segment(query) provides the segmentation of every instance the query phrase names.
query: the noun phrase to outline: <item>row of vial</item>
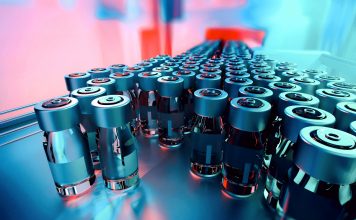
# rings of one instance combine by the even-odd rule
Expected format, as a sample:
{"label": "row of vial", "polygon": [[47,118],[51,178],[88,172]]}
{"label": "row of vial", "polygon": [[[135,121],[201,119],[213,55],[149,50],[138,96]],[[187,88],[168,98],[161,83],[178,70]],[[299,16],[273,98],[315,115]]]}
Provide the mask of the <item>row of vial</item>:
{"label": "row of vial", "polygon": [[[351,168],[355,168],[355,138],[349,134],[332,128],[336,124],[336,128],[347,131],[353,128],[350,124],[355,120],[356,107],[354,102],[355,98],[353,85],[343,82],[342,78],[328,75],[324,72],[315,70],[297,72],[293,63],[284,62],[276,65],[274,61],[261,55],[247,59],[248,53],[238,58],[237,54],[225,53],[225,46],[220,58],[214,57],[209,59],[204,55],[182,55],[174,61],[178,64],[178,70],[165,72],[165,65],[151,69],[137,71],[121,65],[124,69],[120,70],[97,69],[89,71],[94,79],[88,81],[84,74],[78,76],[66,75],[67,86],[71,90],[85,85],[106,87],[87,87],[74,90],[71,95],[79,100],[81,114],[80,124],[88,139],[92,157],[97,166],[100,158],[104,179],[108,187],[122,189],[127,187],[116,187],[118,178],[121,186],[128,176],[134,184],[138,180],[136,151],[126,151],[126,143],[136,143],[129,133],[137,134],[140,126],[145,137],[152,137],[158,134],[160,145],[164,147],[178,147],[182,142],[184,133],[190,133],[193,142],[191,158],[191,169],[194,173],[205,177],[218,175],[222,171],[222,187],[230,194],[240,196],[251,195],[256,191],[262,167],[269,169],[264,192],[266,200],[270,206],[289,216],[296,215],[289,210],[283,210],[284,205],[290,202],[290,195],[286,196],[284,192],[290,193],[291,172],[300,173],[312,180],[318,180],[313,193],[327,197],[327,201],[333,205],[338,204],[341,210],[350,203],[352,196],[345,196],[345,192],[352,192],[351,186],[355,181],[355,174]],[[335,193],[331,196],[318,188],[319,182],[330,184],[338,189],[344,187],[344,191],[340,192],[347,200],[340,202]],[[341,146],[350,160],[342,163],[332,150],[347,140],[349,147]],[[129,101],[122,116],[113,110],[104,110],[120,106],[118,101],[127,97]],[[330,167],[324,167],[327,163],[335,164],[335,169],[340,177],[328,177]],[[308,168],[313,159],[304,152],[311,149],[314,158],[320,156],[322,161]],[[106,174],[105,164],[114,165],[115,171],[123,175]],[[96,78],[97,74],[107,71],[108,76]],[[163,65],[173,60],[165,56]],[[305,190],[309,190],[310,184],[300,186]],[[122,154],[119,163],[115,164],[118,154]],[[99,143],[95,141],[98,126]],[[110,95],[102,97],[104,89]],[[118,121],[116,124],[108,125],[109,121]],[[319,89],[328,86],[334,89]],[[132,160],[126,159],[127,155],[131,155]],[[289,82],[282,82],[281,78],[285,80],[289,78]],[[302,154],[305,158],[295,159]],[[319,177],[318,171],[326,176]],[[130,165],[130,172],[124,170]],[[299,199],[300,191],[294,198]],[[312,142],[308,138],[321,141]],[[314,125],[318,127],[303,129]],[[124,160],[132,162],[125,164]],[[107,84],[115,86],[110,88]],[[299,147],[306,145],[310,147]]]}

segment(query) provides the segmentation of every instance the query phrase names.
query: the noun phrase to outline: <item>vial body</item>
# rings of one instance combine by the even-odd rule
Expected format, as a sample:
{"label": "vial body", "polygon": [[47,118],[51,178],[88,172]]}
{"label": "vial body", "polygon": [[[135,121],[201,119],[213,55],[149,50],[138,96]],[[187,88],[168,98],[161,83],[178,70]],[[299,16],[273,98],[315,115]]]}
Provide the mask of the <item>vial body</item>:
{"label": "vial body", "polygon": [[231,126],[228,126],[227,131],[227,137],[223,152],[223,158],[222,185],[225,191],[231,195],[243,197],[253,194],[257,189],[260,176],[264,151],[264,144],[262,132],[250,132],[239,130]]}
{"label": "vial body", "polygon": [[139,100],[140,108],[139,107],[140,115],[140,124],[141,130],[144,136],[148,138],[158,136],[157,112],[157,101],[158,95],[156,91],[144,91],[142,90],[139,96]]}
{"label": "vial body", "polygon": [[138,172],[138,159],[136,147],[136,142],[131,132],[131,127],[129,123],[128,124],[115,128],[104,128],[100,127],[98,131],[98,145],[101,162],[102,173],[105,184],[106,187],[113,190],[119,190],[128,189],[134,186],[138,183],[139,179]]}
{"label": "vial body", "polygon": [[184,117],[183,104],[181,97],[172,97],[158,96],[158,102],[157,106],[158,114],[158,123],[159,143],[161,147],[171,148],[178,147],[182,144],[183,140]]}
{"label": "vial body", "polygon": [[205,117],[199,115],[195,115],[194,124],[193,122],[191,137],[193,143],[192,152],[191,156],[190,161],[191,170],[196,174],[200,176],[208,177],[217,175],[221,172],[222,160],[222,147],[224,140],[225,135],[223,122],[222,117],[217,117],[213,118]]}
{"label": "vial body", "polygon": [[185,89],[183,92],[182,96],[182,100],[184,108],[184,131],[183,129],[184,134],[190,134],[192,129],[193,121],[195,116],[194,113],[194,94],[193,89]]}
{"label": "vial body", "polygon": [[140,126],[139,117],[139,101],[137,97],[136,93],[134,89],[131,90],[122,91],[118,91],[117,94],[119,95],[123,95],[129,98],[130,99],[130,103],[132,119],[130,122],[130,124],[131,130],[133,135],[138,135],[139,130]]}
{"label": "vial body", "polygon": [[74,127],[69,129],[59,131],[47,132],[44,133],[44,138],[43,145],[55,185],[58,193],[62,196],[72,196],[83,193],[91,188],[95,181],[95,176],[87,141],[82,135],[79,127]]}

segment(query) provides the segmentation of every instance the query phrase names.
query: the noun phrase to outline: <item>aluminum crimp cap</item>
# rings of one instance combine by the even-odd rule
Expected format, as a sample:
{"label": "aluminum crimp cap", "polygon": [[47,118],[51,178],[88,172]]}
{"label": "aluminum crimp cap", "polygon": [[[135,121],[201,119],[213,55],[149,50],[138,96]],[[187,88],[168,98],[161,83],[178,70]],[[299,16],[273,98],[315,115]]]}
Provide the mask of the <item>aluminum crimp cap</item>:
{"label": "aluminum crimp cap", "polygon": [[301,77],[310,77],[307,74],[295,71],[285,71],[287,72],[283,72],[280,74],[281,80],[282,81],[289,81],[290,78]]}
{"label": "aluminum crimp cap", "polygon": [[334,114],[337,120],[336,121],[335,128],[340,129],[338,130],[348,131],[349,127],[351,122],[356,121],[356,102],[341,102],[336,105],[336,110],[335,108]]}
{"label": "aluminum crimp cap", "polygon": [[294,156],[294,162],[298,167],[309,175],[317,179],[328,183],[342,185],[348,185],[356,182],[356,137],[346,132],[331,128],[318,126],[311,126],[302,129],[295,147]]}
{"label": "aluminum crimp cap", "polygon": [[111,73],[115,73],[120,72],[120,73],[124,72],[124,69],[128,67],[127,65],[123,64],[114,64],[112,65],[111,65],[108,67],[111,71]]}
{"label": "aluminum crimp cap", "polygon": [[40,128],[44,131],[50,132],[57,131],[65,130],[73,127],[79,124],[80,118],[79,107],[77,98],[67,97],[59,97],[61,98],[56,98],[36,104],[34,108],[38,122]]}
{"label": "aluminum crimp cap", "polygon": [[226,69],[225,67],[225,72],[239,71],[243,70],[247,70],[244,64],[239,64],[241,65],[227,65]]}
{"label": "aluminum crimp cap", "polygon": [[149,71],[153,68],[154,68],[153,64],[150,62],[149,62],[144,61],[135,65],[138,67],[144,68],[143,69],[143,71]]}
{"label": "aluminum crimp cap", "polygon": [[172,76],[177,76],[183,78],[184,82],[184,89],[189,89],[194,87],[195,83],[195,72],[188,70],[180,70],[173,72]]}
{"label": "aluminum crimp cap", "polygon": [[111,73],[110,69],[104,68],[92,68],[94,69],[90,69],[88,72],[91,76],[92,79],[99,78],[104,78],[109,77],[110,73]]}
{"label": "aluminum crimp cap", "polygon": [[138,74],[138,80],[140,87],[143,91],[153,91],[157,90],[157,79],[162,76],[161,73],[157,72],[144,72]]}
{"label": "aluminum crimp cap", "polygon": [[114,94],[116,91],[116,85],[115,79],[106,77],[104,78],[98,78],[92,79],[87,81],[87,86],[95,86],[104,87],[106,89],[106,93],[109,94]]}
{"label": "aluminum crimp cap", "polygon": [[114,79],[115,79],[115,83],[116,85],[115,87],[116,91],[125,91],[130,90],[135,88],[135,77],[133,73],[131,72],[127,72],[117,73],[114,73],[110,74],[110,77]]}
{"label": "aluminum crimp cap", "polygon": [[307,93],[313,95],[315,94],[315,90],[319,87],[320,83],[320,82],[314,79],[307,77],[294,77],[289,79],[289,82],[300,85],[302,89],[301,92]]}
{"label": "aluminum crimp cap", "polygon": [[313,77],[320,75],[324,75],[328,73],[322,70],[312,69],[306,69],[300,72],[306,74],[311,78],[315,78]]}
{"label": "aluminum crimp cap", "polygon": [[222,116],[224,113],[227,102],[227,98],[228,96],[226,92],[222,90],[214,88],[202,88],[204,89],[199,89],[194,92],[194,107],[195,113],[201,116],[206,117],[212,118]]}
{"label": "aluminum crimp cap", "polygon": [[319,89],[317,90],[316,91],[316,97],[320,98],[320,103],[319,107],[331,113],[334,113],[336,106],[337,103],[346,101],[351,102],[356,100],[356,95],[353,94],[345,91],[330,89]]}
{"label": "aluminum crimp cap", "polygon": [[327,87],[331,89],[341,90],[346,91],[351,93],[356,94],[356,84],[354,84],[343,82],[331,82],[327,84]]}
{"label": "aluminum crimp cap", "polygon": [[327,87],[327,83],[332,82],[343,82],[346,80],[342,77],[336,76],[324,74],[320,74],[322,75],[318,75],[313,78],[317,80],[320,82],[319,88],[325,88]]}
{"label": "aluminum crimp cap", "polygon": [[354,122],[351,122],[349,126],[349,130],[350,134],[356,135],[356,121],[352,121]]}
{"label": "aluminum crimp cap", "polygon": [[106,89],[103,87],[85,87],[74,90],[71,94],[71,96],[77,99],[79,103],[79,107],[80,111],[81,114],[86,115],[93,114],[93,109],[91,105],[92,100],[93,100],[98,97],[106,95]]}
{"label": "aluminum crimp cap", "polygon": [[298,136],[301,129],[308,126],[321,126],[332,127],[336,120],[334,116],[328,112],[318,108],[307,106],[297,105],[293,105],[284,109],[284,113],[282,116],[282,123],[281,132],[283,136],[294,143],[297,141]]}
{"label": "aluminum crimp cap", "polygon": [[130,100],[128,97],[121,95],[108,95],[106,96],[98,97],[91,102],[92,107],[93,106],[95,122],[98,127],[107,128],[116,128],[124,125],[131,121],[132,117],[130,104]]}
{"label": "aluminum crimp cap", "polygon": [[226,72],[225,75],[226,78],[235,77],[249,78],[250,76],[250,74],[248,73],[246,68],[242,69],[244,70],[236,71]]}
{"label": "aluminum crimp cap", "polygon": [[268,88],[269,88],[272,90],[273,94],[273,101],[277,103],[279,98],[279,94],[283,92],[297,92],[301,90],[301,87],[298,85],[292,83],[286,82],[272,82],[268,84]]}
{"label": "aluminum crimp cap", "polygon": [[285,66],[292,67],[296,68],[297,66],[297,64],[292,62],[286,61],[281,61],[283,62],[279,62],[275,65],[278,66]]}
{"label": "aluminum crimp cap", "polygon": [[269,119],[271,111],[271,107],[270,103],[262,99],[251,97],[238,97],[240,98],[235,98],[231,100],[230,105],[229,118],[229,122],[231,126],[239,130],[250,132],[260,132],[266,129]]}
{"label": "aluminum crimp cap", "polygon": [[221,75],[222,73],[223,72],[219,69],[215,68],[203,68],[205,69],[200,69],[200,74],[212,74]]}
{"label": "aluminum crimp cap", "polygon": [[72,73],[64,76],[66,85],[68,91],[72,91],[79,88],[85,87],[88,80],[91,79],[91,75],[88,73]]}
{"label": "aluminum crimp cap", "polygon": [[183,78],[175,76],[162,76],[157,79],[158,85],[158,92],[160,96],[171,97],[180,97],[183,91],[184,87],[184,82]]}
{"label": "aluminum crimp cap", "polygon": [[238,97],[238,93],[240,88],[244,86],[248,86],[253,84],[253,82],[251,79],[240,77],[233,77],[229,78],[226,78],[224,81],[224,90],[228,93],[229,97],[234,98]]}
{"label": "aluminum crimp cap", "polygon": [[272,90],[263,87],[257,86],[244,86],[239,89],[238,97],[253,97],[263,99],[267,101],[267,102],[271,102],[272,100],[273,93]]}
{"label": "aluminum crimp cap", "polygon": [[283,74],[281,73],[288,72],[292,72],[296,71],[295,67],[291,66],[276,66],[276,68],[274,70],[276,75],[280,76]]}
{"label": "aluminum crimp cap", "polygon": [[219,88],[220,86],[221,79],[221,75],[215,74],[210,74],[204,73],[206,74],[200,74],[196,75],[196,89],[207,88]]}
{"label": "aluminum crimp cap", "polygon": [[250,71],[250,72],[252,76],[263,74],[274,74],[276,73],[272,70],[264,68],[257,68],[259,69],[254,69]]}
{"label": "aluminum crimp cap", "polygon": [[281,81],[281,78],[273,74],[261,74],[259,75],[255,75],[253,78],[253,80],[256,86],[267,87],[268,87],[268,84],[272,82],[277,82]]}
{"label": "aluminum crimp cap", "polygon": [[318,107],[320,102],[318,98],[312,95],[304,93],[298,92],[283,92],[279,94],[279,97],[277,107],[278,115],[282,116],[284,113],[284,109],[289,106],[294,105],[301,105],[314,107]]}
{"label": "aluminum crimp cap", "polygon": [[171,76],[173,72],[173,69],[171,67],[165,66],[162,67],[162,66],[158,67],[153,68],[153,70],[151,71],[156,72],[160,72],[162,76]]}

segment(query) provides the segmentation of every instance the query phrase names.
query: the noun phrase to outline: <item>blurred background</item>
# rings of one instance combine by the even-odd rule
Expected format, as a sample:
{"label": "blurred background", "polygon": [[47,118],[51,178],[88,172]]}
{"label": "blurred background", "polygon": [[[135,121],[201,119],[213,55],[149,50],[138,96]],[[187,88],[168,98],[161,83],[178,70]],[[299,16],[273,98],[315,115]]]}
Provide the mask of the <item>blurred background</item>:
{"label": "blurred background", "polygon": [[[263,1],[257,0],[0,0],[0,95],[0,112],[6,110],[67,93],[63,76],[72,72],[82,72],[94,67],[104,67],[116,63],[132,65],[144,59],[160,54],[176,55],[205,40],[223,37],[243,39],[252,47],[268,51],[272,54],[276,51],[283,52],[307,51],[318,54],[320,51],[352,66],[356,59],[356,0],[267,0]],[[356,75],[352,69],[340,69],[349,76]]]}

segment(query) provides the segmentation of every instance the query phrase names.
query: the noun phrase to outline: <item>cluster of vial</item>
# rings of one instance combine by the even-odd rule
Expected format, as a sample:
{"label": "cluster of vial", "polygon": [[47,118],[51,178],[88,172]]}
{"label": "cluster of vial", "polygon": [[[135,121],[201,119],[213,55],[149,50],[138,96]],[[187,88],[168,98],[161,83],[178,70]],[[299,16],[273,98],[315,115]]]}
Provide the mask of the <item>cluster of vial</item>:
{"label": "cluster of vial", "polygon": [[[35,108],[40,127],[44,130],[44,147],[58,192],[64,196],[77,195],[89,189],[95,181],[94,169],[101,170],[106,187],[113,190],[125,190],[139,183],[136,135],[142,135],[147,138],[158,138],[160,147],[169,149],[181,147],[186,137],[191,139],[190,170],[202,178],[221,177],[221,186],[226,193],[238,197],[253,196],[262,180],[265,202],[281,216],[301,219],[300,204],[315,218],[346,218],[355,214],[356,170],[356,85],[348,83],[342,77],[331,75],[325,71],[316,69],[298,70],[296,63],[276,61],[262,54],[257,54],[244,43],[236,41],[207,41],[175,57],[160,55],[130,67],[122,64],[111,65],[107,68],[95,68],[83,73],[73,73],[65,76],[66,84],[71,96],[54,99],[37,104]],[[314,211],[323,206],[326,212],[321,213]]]}

